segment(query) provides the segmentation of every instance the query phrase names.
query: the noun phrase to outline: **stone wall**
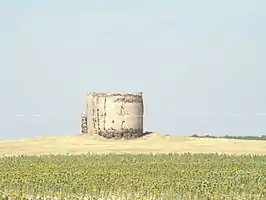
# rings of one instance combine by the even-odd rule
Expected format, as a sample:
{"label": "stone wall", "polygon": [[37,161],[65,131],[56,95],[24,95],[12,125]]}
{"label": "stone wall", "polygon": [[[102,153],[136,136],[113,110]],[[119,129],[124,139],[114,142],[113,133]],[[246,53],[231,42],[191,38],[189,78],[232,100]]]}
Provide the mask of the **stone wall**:
{"label": "stone wall", "polygon": [[89,93],[87,97],[87,125],[89,134],[98,134],[106,138],[126,139],[137,138],[143,135],[143,116],[144,112],[143,99],[142,93]]}

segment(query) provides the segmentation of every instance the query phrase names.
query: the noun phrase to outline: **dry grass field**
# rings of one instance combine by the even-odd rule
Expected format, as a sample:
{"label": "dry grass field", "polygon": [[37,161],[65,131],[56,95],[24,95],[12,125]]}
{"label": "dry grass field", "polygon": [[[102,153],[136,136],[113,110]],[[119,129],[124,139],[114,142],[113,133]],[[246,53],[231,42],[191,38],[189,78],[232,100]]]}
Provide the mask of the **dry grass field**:
{"label": "dry grass field", "polygon": [[153,132],[153,134],[145,136],[139,139],[133,140],[110,140],[104,139],[98,136],[80,135],[48,137],[28,138],[17,140],[12,140],[0,141],[0,152],[1,156],[23,155],[32,155],[55,154],[68,154],[97,153],[129,153],[133,154],[140,153],[183,153],[187,152],[194,153],[219,153],[234,154],[238,155],[243,154],[251,154],[266,155],[266,141],[253,141],[245,140],[223,139],[197,138],[174,136],[162,136]]}

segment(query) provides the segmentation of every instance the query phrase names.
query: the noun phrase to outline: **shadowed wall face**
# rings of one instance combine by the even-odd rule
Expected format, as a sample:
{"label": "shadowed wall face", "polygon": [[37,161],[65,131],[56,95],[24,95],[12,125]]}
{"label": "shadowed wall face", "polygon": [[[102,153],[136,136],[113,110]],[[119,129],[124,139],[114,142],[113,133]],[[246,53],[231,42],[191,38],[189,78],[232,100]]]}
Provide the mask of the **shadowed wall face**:
{"label": "shadowed wall face", "polygon": [[89,93],[87,97],[87,106],[88,132],[91,134],[98,134],[104,137],[109,138],[125,138],[127,139],[140,137],[143,133],[143,116],[144,110],[142,93]]}

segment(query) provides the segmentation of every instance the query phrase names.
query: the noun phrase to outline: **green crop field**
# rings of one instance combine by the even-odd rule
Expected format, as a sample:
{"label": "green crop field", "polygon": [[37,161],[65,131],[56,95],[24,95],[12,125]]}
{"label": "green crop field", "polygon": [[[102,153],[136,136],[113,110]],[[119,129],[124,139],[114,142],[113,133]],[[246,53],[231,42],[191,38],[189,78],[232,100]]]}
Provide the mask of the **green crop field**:
{"label": "green crop field", "polygon": [[230,199],[249,200],[253,199],[260,200],[266,199],[266,157],[262,155],[258,156],[247,155],[239,156],[211,154],[187,154],[149,155],[132,155],[128,154],[120,155],[116,154],[98,155],[59,155],[35,156],[0,157],[0,190],[2,199],[22,199],[42,197],[46,199],[53,199],[57,198],[74,200],[75,199],[134,199],[182,199],[186,200],[193,199]]}

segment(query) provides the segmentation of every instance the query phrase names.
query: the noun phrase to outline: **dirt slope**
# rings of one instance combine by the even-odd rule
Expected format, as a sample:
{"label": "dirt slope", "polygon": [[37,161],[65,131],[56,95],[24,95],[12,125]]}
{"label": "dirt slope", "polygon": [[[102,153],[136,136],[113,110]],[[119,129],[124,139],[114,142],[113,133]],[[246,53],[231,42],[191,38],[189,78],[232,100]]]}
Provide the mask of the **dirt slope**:
{"label": "dirt slope", "polygon": [[256,141],[224,139],[208,139],[174,136],[164,136],[155,133],[136,140],[110,140],[104,139],[98,136],[79,135],[50,137],[28,138],[17,140],[0,141],[0,154],[9,156],[12,155],[19,155],[23,154],[30,155],[53,154],[64,154],[68,153],[72,154],[89,153],[87,152],[96,153],[170,153],[168,152],[177,153],[182,153],[186,152],[197,153],[214,153],[243,154],[255,154],[266,155],[266,141]]}

